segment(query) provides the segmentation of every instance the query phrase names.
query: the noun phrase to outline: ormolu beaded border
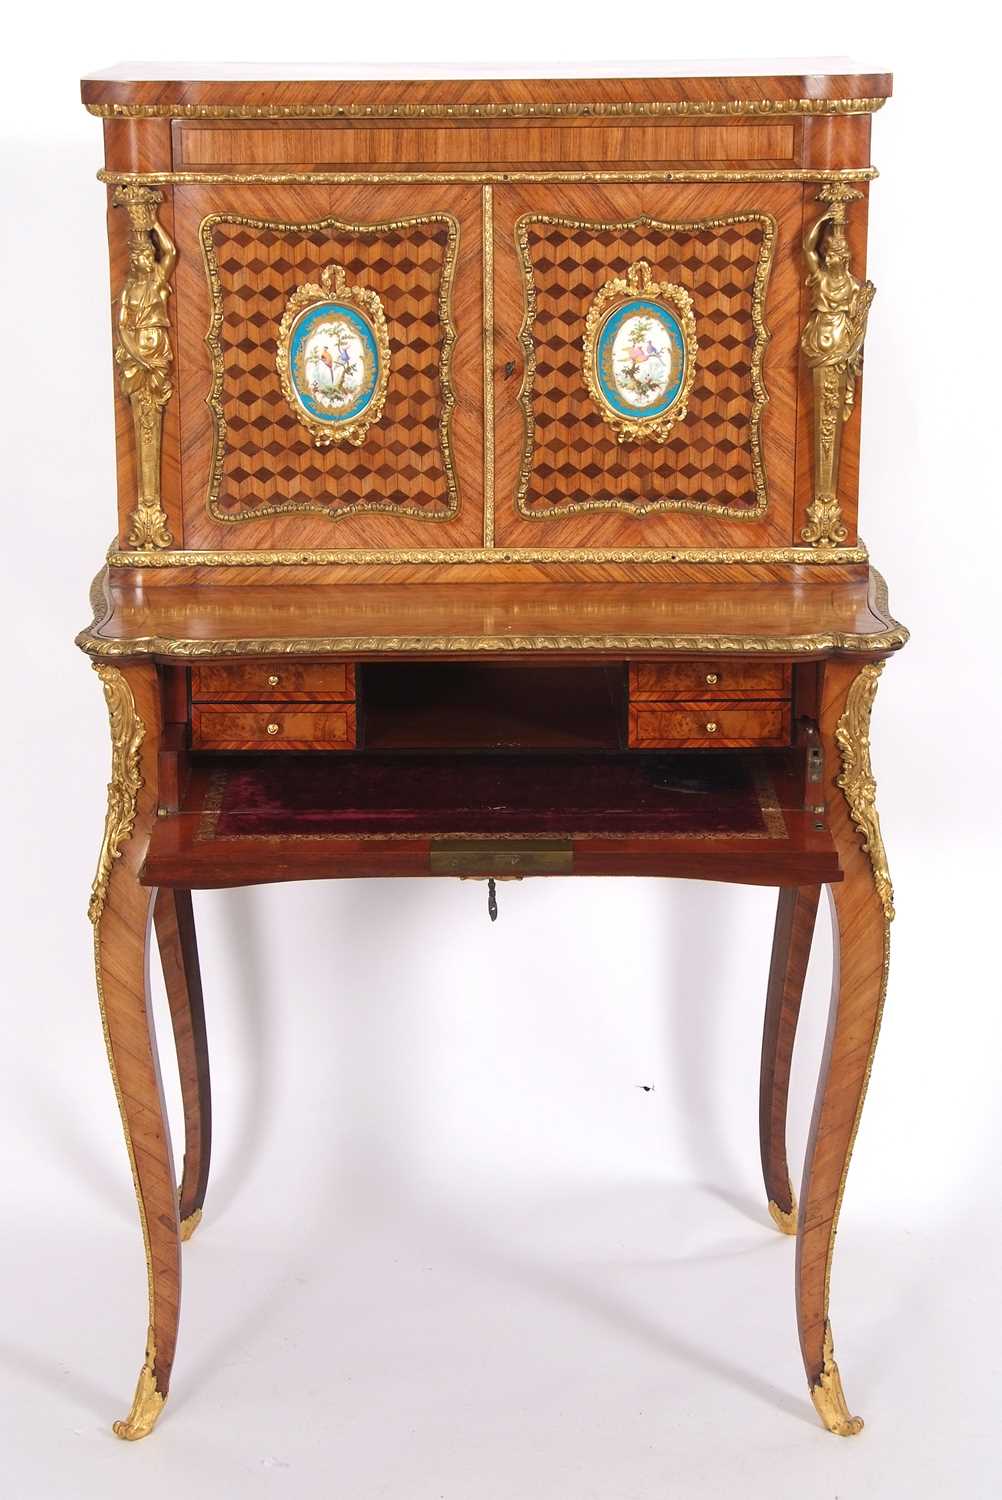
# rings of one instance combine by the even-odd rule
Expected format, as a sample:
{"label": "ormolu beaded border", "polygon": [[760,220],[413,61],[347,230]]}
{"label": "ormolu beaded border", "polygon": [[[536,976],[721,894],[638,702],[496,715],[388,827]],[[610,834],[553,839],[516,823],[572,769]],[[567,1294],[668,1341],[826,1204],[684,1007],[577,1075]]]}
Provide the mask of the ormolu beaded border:
{"label": "ormolu beaded border", "polygon": [[192,171],[125,172],[100,169],[96,180],[109,185],[137,183],[149,186],[227,184],[295,185],[300,184],[332,185],[398,183],[410,184],[603,183],[691,184],[706,183],[789,183],[868,182],[880,175],[875,167],[828,169],[794,168],[685,169],[650,171],[581,170],[497,171],[431,171],[402,173],[390,167],[383,171],[354,172],[308,171],[304,172]]}
{"label": "ormolu beaded border", "polygon": [[905,627],[895,624],[893,628],[869,635],[841,631],[783,637],[699,635],[498,635],[293,637],[214,640],[154,636],[130,638],[102,638],[85,629],[75,639],[81,650],[96,659],[162,657],[170,659],[328,657],[382,655],[506,655],[514,653],[653,653],[699,655],[761,655],[805,657],[837,653],[885,654],[904,646],[910,635]]}
{"label": "ormolu beaded border", "polygon": [[679,563],[734,565],[771,563],[812,566],[866,563],[870,555],[862,543],[858,546],[827,549],[808,546],[768,548],[608,548],[604,549],[572,548],[529,549],[511,548],[383,549],[190,550],[108,550],[107,561],[111,566],[130,568],[160,568],[361,565],[435,565],[544,563]]}
{"label": "ormolu beaded border", "polygon": [[886,97],[822,99],[692,100],[637,102],[579,102],[529,103],[524,102],[415,104],[271,104],[125,103],[109,102],[85,103],[88,112],[101,118],[264,119],[335,119],[354,120],[459,118],[463,119],[619,117],[696,116],[704,117],[872,114],[884,106]]}

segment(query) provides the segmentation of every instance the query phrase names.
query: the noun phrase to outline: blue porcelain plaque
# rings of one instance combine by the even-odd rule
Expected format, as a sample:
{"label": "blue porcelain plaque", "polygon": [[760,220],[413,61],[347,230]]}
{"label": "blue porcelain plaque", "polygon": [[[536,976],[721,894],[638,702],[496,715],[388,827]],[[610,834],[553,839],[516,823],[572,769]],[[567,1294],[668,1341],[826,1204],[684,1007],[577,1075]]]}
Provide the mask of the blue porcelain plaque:
{"label": "blue porcelain plaque", "polygon": [[331,300],[312,304],[293,323],[289,340],[289,375],[296,399],[309,416],[320,423],[335,425],[352,422],[363,414],[372,401],[380,382],[380,354],[374,330],[368,319],[356,308],[342,302]]}
{"label": "blue porcelain plaque", "polygon": [[686,381],[687,350],[681,324],[673,311],[662,303],[636,297],[613,308],[602,321],[595,346],[595,379],[602,399],[613,412],[632,421],[654,420],[670,410],[679,398]]}

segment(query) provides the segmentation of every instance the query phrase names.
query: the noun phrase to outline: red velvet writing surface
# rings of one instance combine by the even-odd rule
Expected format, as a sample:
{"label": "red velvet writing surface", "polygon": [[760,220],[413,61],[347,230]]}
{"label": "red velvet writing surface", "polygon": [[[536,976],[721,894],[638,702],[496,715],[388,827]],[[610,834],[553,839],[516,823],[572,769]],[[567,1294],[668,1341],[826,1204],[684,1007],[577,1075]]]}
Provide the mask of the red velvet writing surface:
{"label": "red velvet writing surface", "polygon": [[205,836],[219,838],[296,834],[313,836],[391,833],[587,833],[772,838],[785,836],[784,823],[764,761],[728,755],[615,755],[607,756],[547,755],[369,755],[361,756],[294,756],[249,758],[219,767],[212,780],[204,817]]}

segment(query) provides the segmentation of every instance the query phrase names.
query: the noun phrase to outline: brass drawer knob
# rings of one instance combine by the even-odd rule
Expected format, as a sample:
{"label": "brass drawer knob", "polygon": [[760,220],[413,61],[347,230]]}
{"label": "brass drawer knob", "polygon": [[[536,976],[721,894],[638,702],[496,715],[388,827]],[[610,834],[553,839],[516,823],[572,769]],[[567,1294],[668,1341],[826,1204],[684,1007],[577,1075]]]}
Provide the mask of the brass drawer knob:
{"label": "brass drawer knob", "polygon": [[716,685],[719,681],[719,674],[714,672],[706,674],[705,679],[706,685]]}
{"label": "brass drawer knob", "polygon": [[275,722],[271,722],[267,724],[266,729],[268,735],[274,735],[278,733],[280,728],[279,724]]}
{"label": "brass drawer knob", "polygon": [[274,687],[278,686],[280,682],[280,677],[276,674],[271,674],[267,680],[269,686]]}
{"label": "brass drawer knob", "polygon": [[706,732],[710,734],[715,734],[718,730],[718,724],[714,721],[708,721],[705,726]]}

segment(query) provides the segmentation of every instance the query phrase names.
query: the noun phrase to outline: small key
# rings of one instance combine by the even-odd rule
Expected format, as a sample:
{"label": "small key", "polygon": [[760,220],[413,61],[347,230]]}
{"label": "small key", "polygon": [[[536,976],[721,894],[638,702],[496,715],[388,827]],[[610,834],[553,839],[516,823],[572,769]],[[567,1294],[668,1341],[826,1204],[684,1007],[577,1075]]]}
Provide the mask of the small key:
{"label": "small key", "polygon": [[498,906],[496,892],[496,884],[494,878],[488,878],[488,911],[491,922],[496,922],[498,915]]}

